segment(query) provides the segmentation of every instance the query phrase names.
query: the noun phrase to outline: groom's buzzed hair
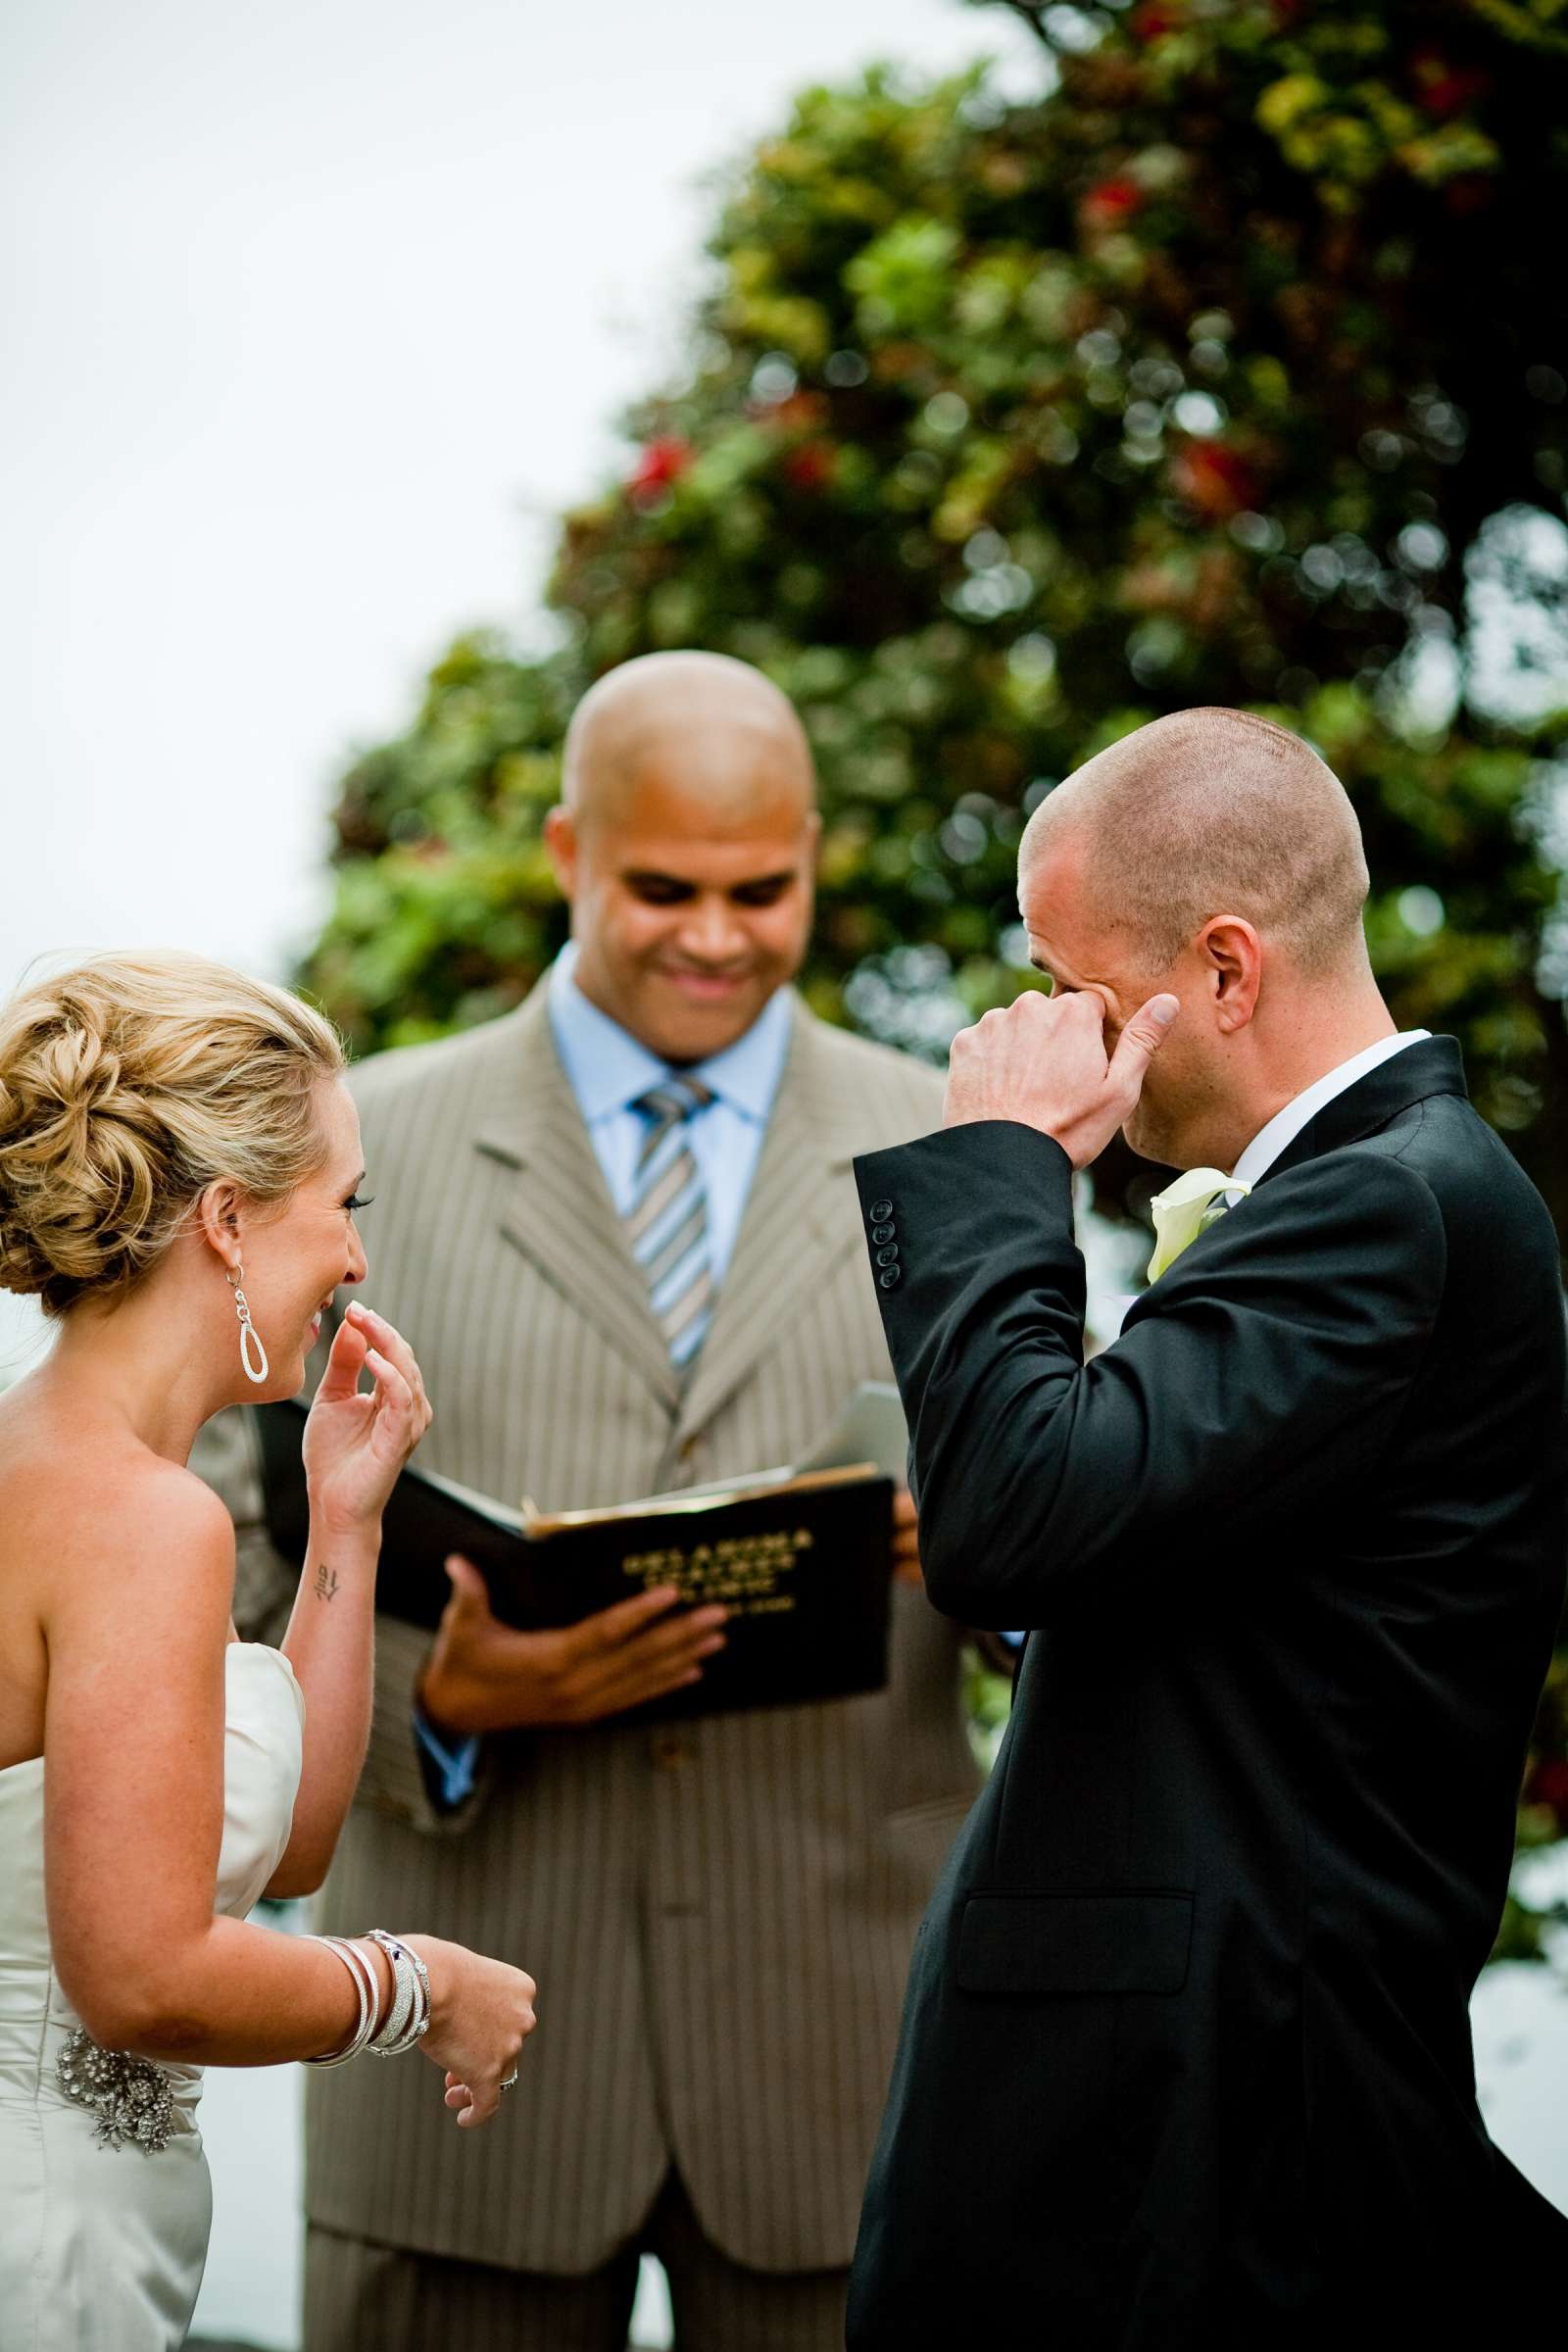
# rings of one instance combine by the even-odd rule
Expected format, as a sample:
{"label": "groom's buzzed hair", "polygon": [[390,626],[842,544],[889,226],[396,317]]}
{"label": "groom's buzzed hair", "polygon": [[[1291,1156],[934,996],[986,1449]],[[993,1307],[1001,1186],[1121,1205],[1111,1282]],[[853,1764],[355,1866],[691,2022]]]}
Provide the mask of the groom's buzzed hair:
{"label": "groom's buzzed hair", "polygon": [[1246,711],[1203,706],[1156,719],[1107,747],[1052,792],[1029,820],[1020,849],[1020,872],[1070,828],[1084,846],[1083,882],[1098,923],[1141,944],[1152,973],[1165,970],[1207,921],[1220,912],[1243,916],[1307,973],[1319,976],[1365,961],[1361,914],[1370,886],[1359,827],[1344,786],[1308,744],[1285,728]]}

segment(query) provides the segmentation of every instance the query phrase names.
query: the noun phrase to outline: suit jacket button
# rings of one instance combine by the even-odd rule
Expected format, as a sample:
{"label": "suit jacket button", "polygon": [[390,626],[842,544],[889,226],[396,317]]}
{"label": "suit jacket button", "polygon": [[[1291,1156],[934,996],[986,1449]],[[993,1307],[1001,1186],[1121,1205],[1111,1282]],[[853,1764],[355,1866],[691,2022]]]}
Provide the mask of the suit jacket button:
{"label": "suit jacket button", "polygon": [[880,1267],[888,1267],[895,1264],[900,1254],[898,1242],[892,1242],[876,1251],[875,1262]]}
{"label": "suit jacket button", "polygon": [[893,1242],[897,1228],[890,1222],[875,1224],[871,1229],[870,1239],[874,1246]]}
{"label": "suit jacket button", "polygon": [[891,1200],[884,1199],[872,1203],[868,1213],[872,1222],[879,1222],[893,1215],[893,1204]]}
{"label": "suit jacket button", "polygon": [[896,1264],[890,1264],[882,1270],[878,1278],[881,1287],[886,1290],[890,1290],[897,1285],[901,1277],[901,1268]]}

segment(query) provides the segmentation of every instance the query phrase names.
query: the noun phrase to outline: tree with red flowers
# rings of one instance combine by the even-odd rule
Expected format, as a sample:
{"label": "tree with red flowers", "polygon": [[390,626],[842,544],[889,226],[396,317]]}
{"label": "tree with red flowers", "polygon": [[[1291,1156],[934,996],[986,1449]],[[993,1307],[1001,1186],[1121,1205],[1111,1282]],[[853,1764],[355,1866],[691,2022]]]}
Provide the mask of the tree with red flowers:
{"label": "tree with red flowers", "polygon": [[[1251,704],[1307,728],[1356,795],[1379,886],[1369,916],[1373,951],[1398,1015],[1462,1035],[1479,1102],[1519,1151],[1568,1229],[1568,1039],[1561,1013],[1549,788],[1568,664],[1562,499],[1568,439],[1568,279],[1533,232],[1563,216],[1568,20],[1558,1],[1441,0],[1376,7],[1308,0],[1146,0],[1129,12],[1004,0],[1040,33],[1045,86],[1035,102],[1003,102],[980,76],[922,93],[882,73],[852,91],[813,90],[739,174],[712,240],[719,281],[699,321],[690,375],[638,412],[624,478],[565,519],[552,593],[570,644],[542,665],[482,643],[453,649],[412,732],[354,765],[339,808],[341,901],[309,970],[362,1044],[481,1017],[527,986],[560,930],[537,839],[564,710],[586,678],[650,646],[705,643],[763,663],[797,699],[816,742],[827,814],[822,918],[808,986],[825,1012],[940,1052],[955,1023],[1019,985],[1011,849],[1032,801],[1110,735],[1156,711],[1199,700]],[[1100,1193],[1113,1209],[1148,1181],[1113,1159]]]}
{"label": "tree with red flowers", "polygon": [[[700,644],[760,663],[793,696],[813,738],[825,802],[820,921],[804,985],[819,1010],[940,1056],[955,1026],[1031,982],[1015,918],[1014,853],[1025,814],[1070,767],[1148,715],[1201,701],[1256,707],[1307,732],[1355,797],[1376,882],[1367,927],[1396,1016],[1461,1036],[1476,1099],[1543,1186],[1568,1235],[1568,936],[1561,913],[1558,757],[1568,735],[1568,276],[1544,232],[1565,218],[1568,14],[1562,0],[1145,1],[1132,9],[1002,0],[1039,31],[1043,85],[1033,100],[1004,99],[982,72],[931,90],[880,71],[851,89],[813,89],[736,174],[710,242],[717,279],[695,326],[690,369],[635,412],[623,474],[564,518],[551,594],[565,642],[549,660],[524,661],[498,640],[462,640],[434,669],[412,726],[351,765],[338,796],[337,904],[303,974],[363,1048],[486,1018],[531,985],[564,929],[540,839],[570,702],[604,668],[651,648]],[[1529,1790],[1531,1835],[1568,1823],[1560,1691]],[[1100,1205],[1136,1213],[1152,1173],[1110,1154],[1097,1173]]]}
{"label": "tree with red flowers", "polygon": [[643,449],[626,482],[626,493],[631,505],[644,512],[656,509],[662,502],[662,495],[674,485],[690,467],[694,453],[691,443],[679,434],[655,435]]}

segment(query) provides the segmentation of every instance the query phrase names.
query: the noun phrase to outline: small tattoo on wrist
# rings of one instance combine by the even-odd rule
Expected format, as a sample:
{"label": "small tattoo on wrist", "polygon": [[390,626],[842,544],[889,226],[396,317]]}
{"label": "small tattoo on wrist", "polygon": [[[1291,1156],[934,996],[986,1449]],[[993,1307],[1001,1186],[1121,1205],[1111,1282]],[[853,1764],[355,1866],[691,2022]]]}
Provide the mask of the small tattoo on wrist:
{"label": "small tattoo on wrist", "polygon": [[315,1590],[318,1596],[326,1601],[331,1601],[339,1589],[339,1581],[334,1571],[324,1561],[318,1565],[315,1583]]}

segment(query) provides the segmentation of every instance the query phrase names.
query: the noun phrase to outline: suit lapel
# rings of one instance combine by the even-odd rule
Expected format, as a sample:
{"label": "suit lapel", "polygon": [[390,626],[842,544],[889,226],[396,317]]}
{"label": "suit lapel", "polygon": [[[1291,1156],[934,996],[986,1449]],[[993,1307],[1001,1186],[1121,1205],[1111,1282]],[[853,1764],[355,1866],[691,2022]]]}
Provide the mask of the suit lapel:
{"label": "suit lapel", "polygon": [[1434,1096],[1467,1094],[1459,1044],[1450,1037],[1434,1037],[1403,1048],[1321,1107],[1257,1180],[1260,1186],[1284,1171],[1376,1132],[1397,1114]]}
{"label": "suit lapel", "polygon": [[540,982],[514,1019],[497,1027],[509,1030],[472,1138],[472,1147],[514,1172],[503,1201],[500,1230],[645,1378],[671,1409],[679,1399],[680,1385],[649,1304],[646,1285],[630,1251],[575,1097],[560,1061],[548,1016],[547,982]]}
{"label": "suit lapel", "polygon": [[835,1213],[854,1153],[865,1141],[857,1124],[858,1104],[835,1088],[809,1013],[797,999],[786,1063],[711,1328],[684,1394],[652,1312],[643,1276],[633,1260],[574,1095],[557,1054],[542,981],[518,1012],[494,1028],[496,1051],[475,1124],[471,1147],[512,1171],[500,1220],[501,1234],[590,1320],[679,1416],[679,1435],[693,1434],[711,1418],[808,1303],[831,1265],[859,1244],[858,1215]]}
{"label": "suit lapel", "polygon": [[682,1403],[680,1433],[696,1433],[717,1410],[799,1314],[833,1262],[859,1243],[858,1216],[836,1214],[834,1196],[849,1181],[847,1171],[858,1144],[852,1127],[855,1104],[845,1102],[832,1085],[810,1012],[796,999],[788,1054],[727,1274],[718,1295],[714,1319]]}

